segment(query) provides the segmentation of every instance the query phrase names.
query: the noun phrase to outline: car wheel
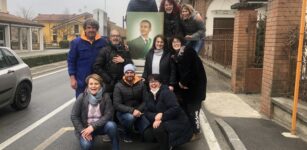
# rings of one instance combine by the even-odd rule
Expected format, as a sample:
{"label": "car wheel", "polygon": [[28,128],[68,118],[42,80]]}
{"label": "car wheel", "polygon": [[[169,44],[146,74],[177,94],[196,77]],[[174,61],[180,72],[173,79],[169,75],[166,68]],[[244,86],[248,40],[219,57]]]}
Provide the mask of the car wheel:
{"label": "car wheel", "polygon": [[19,84],[16,90],[15,95],[14,101],[11,106],[15,109],[17,110],[21,110],[27,108],[29,104],[31,99],[31,92],[32,90],[30,85],[25,82],[21,82],[23,83]]}

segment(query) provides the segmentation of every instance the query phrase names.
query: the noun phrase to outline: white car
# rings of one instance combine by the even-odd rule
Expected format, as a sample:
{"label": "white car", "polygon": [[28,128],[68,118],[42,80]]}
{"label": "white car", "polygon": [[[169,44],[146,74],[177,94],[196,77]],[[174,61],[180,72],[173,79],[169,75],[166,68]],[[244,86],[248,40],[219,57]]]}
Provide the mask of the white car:
{"label": "white car", "polygon": [[0,47],[0,108],[10,105],[15,109],[18,110],[25,109],[29,104],[31,99],[32,85],[32,78],[30,69],[28,65],[24,63],[20,57],[16,55],[14,51],[9,48],[5,47]]}

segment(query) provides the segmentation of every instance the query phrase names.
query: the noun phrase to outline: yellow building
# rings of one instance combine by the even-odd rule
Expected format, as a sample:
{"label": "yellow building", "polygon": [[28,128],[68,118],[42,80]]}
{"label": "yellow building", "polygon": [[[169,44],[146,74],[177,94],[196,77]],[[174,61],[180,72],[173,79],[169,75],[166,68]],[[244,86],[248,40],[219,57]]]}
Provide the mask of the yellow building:
{"label": "yellow building", "polygon": [[47,47],[57,47],[60,41],[66,40],[70,41],[79,36],[83,32],[83,28],[82,26],[85,19],[92,18],[93,16],[92,14],[88,13],[83,13],[78,15],[74,14],[71,15],[67,14],[40,14],[35,18],[33,20],[44,25],[45,26],[43,30],[44,34],[44,39],[46,48]]}

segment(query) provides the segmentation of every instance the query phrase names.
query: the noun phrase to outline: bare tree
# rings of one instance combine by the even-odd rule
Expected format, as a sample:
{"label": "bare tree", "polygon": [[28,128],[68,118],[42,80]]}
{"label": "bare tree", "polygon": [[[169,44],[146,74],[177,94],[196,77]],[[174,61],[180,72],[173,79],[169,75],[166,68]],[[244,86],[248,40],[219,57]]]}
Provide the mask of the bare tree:
{"label": "bare tree", "polygon": [[30,20],[32,20],[34,18],[34,14],[35,14],[29,6],[29,8],[23,7],[19,7],[19,11],[17,12],[17,16]]}

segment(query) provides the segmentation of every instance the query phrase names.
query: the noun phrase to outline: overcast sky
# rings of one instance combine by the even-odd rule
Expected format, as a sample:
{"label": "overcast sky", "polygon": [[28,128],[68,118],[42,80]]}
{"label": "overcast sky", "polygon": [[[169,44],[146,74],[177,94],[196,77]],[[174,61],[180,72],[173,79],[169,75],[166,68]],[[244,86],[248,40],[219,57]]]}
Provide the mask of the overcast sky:
{"label": "overcast sky", "polygon": [[[108,15],[113,22],[117,23],[117,25],[121,26],[122,24],[122,16],[124,16],[126,11],[129,0],[7,0],[8,10],[11,14],[15,14],[15,15],[19,12],[22,7],[27,9],[31,7],[31,11],[36,15],[33,16],[35,16],[39,13],[46,14],[50,14],[55,13],[53,14],[63,13],[68,11],[70,13],[76,13],[78,14],[84,12],[88,12],[92,13],[93,10],[97,8],[104,9],[106,8]],[[162,0],[156,0],[158,4]]]}

